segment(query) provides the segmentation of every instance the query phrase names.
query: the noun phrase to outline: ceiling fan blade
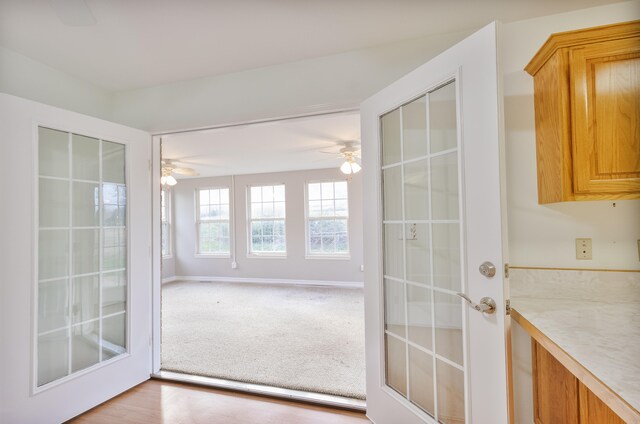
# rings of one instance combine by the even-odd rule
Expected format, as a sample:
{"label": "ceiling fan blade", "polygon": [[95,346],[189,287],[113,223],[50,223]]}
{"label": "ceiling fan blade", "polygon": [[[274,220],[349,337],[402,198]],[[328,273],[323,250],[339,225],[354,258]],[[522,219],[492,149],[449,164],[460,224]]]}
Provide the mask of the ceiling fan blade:
{"label": "ceiling fan blade", "polygon": [[173,168],[172,171],[173,172],[180,175],[192,176],[196,176],[200,174],[191,168]]}

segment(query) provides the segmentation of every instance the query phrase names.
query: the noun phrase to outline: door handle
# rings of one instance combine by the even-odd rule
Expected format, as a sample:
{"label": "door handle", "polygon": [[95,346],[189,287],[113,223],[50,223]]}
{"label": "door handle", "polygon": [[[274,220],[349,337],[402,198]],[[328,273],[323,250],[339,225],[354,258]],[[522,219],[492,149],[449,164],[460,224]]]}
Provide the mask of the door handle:
{"label": "door handle", "polygon": [[472,306],[476,310],[482,313],[491,314],[495,312],[496,308],[496,304],[494,300],[489,297],[485,297],[481,298],[479,303],[477,304],[470,299],[466,294],[462,293],[455,293],[459,296]]}

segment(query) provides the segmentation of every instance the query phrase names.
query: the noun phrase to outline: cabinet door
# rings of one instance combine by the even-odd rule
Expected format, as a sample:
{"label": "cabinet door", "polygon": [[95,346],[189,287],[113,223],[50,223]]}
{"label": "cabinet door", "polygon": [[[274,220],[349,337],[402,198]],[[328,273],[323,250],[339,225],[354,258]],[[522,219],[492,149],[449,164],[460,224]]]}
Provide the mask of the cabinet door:
{"label": "cabinet door", "polygon": [[604,42],[573,48],[570,51],[573,125],[573,152],[574,188],[576,195],[587,195],[594,194],[593,199],[597,199],[597,194],[618,193],[624,198],[635,198],[640,196],[640,36]]}
{"label": "cabinet door", "polygon": [[577,424],[579,420],[578,391],[578,379],[572,374],[557,360],[547,351],[533,340],[532,344],[533,378],[534,412],[535,424],[554,424],[558,423],[571,424]]}
{"label": "cabinet door", "polygon": [[625,421],[623,420],[617,415],[599,398],[584,385],[579,382],[580,412],[580,424],[625,424]]}

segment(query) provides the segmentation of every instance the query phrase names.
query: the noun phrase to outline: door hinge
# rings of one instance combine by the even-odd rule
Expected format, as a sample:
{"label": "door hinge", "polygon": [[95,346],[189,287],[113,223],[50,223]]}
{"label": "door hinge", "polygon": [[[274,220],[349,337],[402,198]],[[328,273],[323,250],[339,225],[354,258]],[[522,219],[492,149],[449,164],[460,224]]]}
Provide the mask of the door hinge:
{"label": "door hinge", "polygon": [[511,314],[510,299],[508,299],[507,298],[505,307],[506,315],[510,315]]}
{"label": "door hinge", "polygon": [[504,278],[509,278],[510,272],[509,265],[510,264],[506,263],[504,265]]}

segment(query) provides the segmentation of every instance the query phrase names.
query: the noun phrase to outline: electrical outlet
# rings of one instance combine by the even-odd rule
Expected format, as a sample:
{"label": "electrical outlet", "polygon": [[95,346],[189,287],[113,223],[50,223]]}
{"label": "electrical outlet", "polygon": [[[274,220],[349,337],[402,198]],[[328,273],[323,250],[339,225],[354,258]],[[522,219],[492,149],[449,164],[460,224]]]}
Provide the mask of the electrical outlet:
{"label": "electrical outlet", "polygon": [[[364,272],[364,265],[360,265],[360,271],[363,272]],[[639,247],[640,245],[640,239],[639,241]]]}
{"label": "electrical outlet", "polygon": [[592,238],[576,238],[576,259],[581,260],[592,260]]}
{"label": "electrical outlet", "polygon": [[233,261],[231,264],[231,268],[233,269],[237,269],[238,265],[237,262]]}

